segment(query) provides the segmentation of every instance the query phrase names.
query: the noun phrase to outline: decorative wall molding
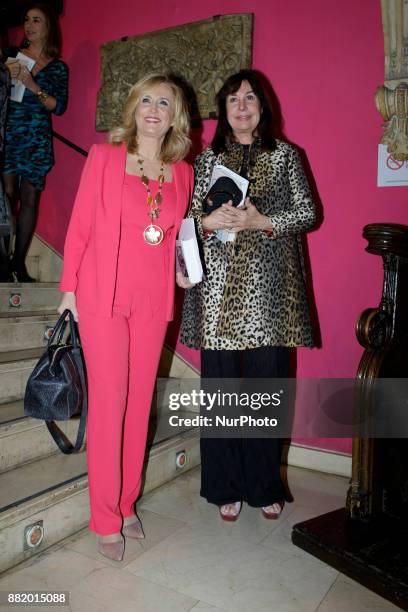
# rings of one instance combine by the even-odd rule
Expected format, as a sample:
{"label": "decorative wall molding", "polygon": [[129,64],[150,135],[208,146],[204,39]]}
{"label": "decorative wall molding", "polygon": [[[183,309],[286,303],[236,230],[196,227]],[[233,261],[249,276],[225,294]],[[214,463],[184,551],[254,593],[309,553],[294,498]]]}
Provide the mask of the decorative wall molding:
{"label": "decorative wall molding", "polygon": [[101,46],[101,87],[98,93],[96,117],[96,129],[102,132],[120,124],[122,108],[130,87],[140,78],[150,72],[159,72],[174,73],[182,77],[193,89],[197,99],[198,113],[202,119],[215,116],[216,110],[214,99],[217,91],[228,76],[240,70],[251,66],[252,50],[252,13],[219,15],[212,18],[146,34],[122,39],[107,43]]}
{"label": "decorative wall molding", "polygon": [[408,0],[381,0],[382,17],[384,36],[385,74],[385,83],[377,89],[375,96],[376,106],[382,117],[386,122],[384,126],[384,132],[381,142],[387,145],[388,152],[396,159],[403,161],[408,160]]}

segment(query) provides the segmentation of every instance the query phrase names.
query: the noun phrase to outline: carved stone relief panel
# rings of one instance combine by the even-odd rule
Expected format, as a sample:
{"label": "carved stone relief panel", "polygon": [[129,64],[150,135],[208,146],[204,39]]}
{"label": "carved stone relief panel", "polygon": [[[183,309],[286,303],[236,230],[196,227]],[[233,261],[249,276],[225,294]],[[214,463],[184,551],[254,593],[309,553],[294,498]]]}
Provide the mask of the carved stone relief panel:
{"label": "carved stone relief panel", "polygon": [[98,93],[96,120],[96,130],[101,131],[108,130],[120,123],[123,104],[130,88],[138,79],[150,72],[159,72],[174,73],[184,78],[193,89],[197,98],[198,110],[201,118],[215,117],[216,109],[214,102],[215,94],[228,76],[241,69],[250,67],[252,55],[252,14],[233,14],[218,16],[204,20],[146,34],[127,38],[107,43],[101,46],[101,87]]}
{"label": "carved stone relief panel", "polygon": [[385,70],[385,84],[377,89],[375,97],[377,108],[386,122],[384,126],[384,132],[381,142],[387,145],[388,152],[396,159],[401,161],[408,160],[408,0],[381,0],[382,17],[384,36]]}

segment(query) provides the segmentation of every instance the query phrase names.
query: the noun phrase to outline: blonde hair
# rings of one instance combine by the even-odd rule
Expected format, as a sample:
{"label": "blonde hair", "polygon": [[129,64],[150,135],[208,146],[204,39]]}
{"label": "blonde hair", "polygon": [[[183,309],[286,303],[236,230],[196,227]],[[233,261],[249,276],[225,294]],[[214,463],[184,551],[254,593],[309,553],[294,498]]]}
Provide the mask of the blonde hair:
{"label": "blonde hair", "polygon": [[161,159],[166,163],[171,163],[183,159],[187,154],[191,145],[191,141],[189,137],[190,121],[184,94],[181,88],[173,81],[171,77],[163,74],[152,73],[143,77],[131,87],[122,114],[122,125],[111,130],[108,135],[108,142],[115,144],[126,142],[128,152],[132,154],[138,152],[137,131],[135,116],[135,109],[141,98],[148,88],[164,83],[170,87],[174,95],[175,107],[173,123],[166,134],[161,149]]}

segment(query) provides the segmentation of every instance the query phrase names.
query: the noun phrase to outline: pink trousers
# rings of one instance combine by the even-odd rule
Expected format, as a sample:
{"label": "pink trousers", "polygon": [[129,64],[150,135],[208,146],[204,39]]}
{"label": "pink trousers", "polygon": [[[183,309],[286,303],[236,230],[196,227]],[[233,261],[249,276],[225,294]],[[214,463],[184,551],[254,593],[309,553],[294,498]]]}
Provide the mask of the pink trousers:
{"label": "pink trousers", "polygon": [[140,491],[150,409],[158,365],[167,326],[165,319],[165,301],[160,294],[152,298],[152,293],[141,291],[134,301],[134,308],[115,307],[113,319],[92,316],[82,311],[79,304],[79,329],[87,368],[89,407],[87,427],[87,454],[91,518],[88,527],[100,535],[107,535],[119,532],[122,527],[123,518],[134,514],[133,505]]}

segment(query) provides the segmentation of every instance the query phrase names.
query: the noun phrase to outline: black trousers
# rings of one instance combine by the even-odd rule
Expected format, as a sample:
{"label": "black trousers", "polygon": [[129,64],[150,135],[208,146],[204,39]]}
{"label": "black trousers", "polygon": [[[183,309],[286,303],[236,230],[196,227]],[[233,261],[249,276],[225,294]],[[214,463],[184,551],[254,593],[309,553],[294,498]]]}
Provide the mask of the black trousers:
{"label": "black trousers", "polygon": [[[274,438],[200,438],[201,458],[201,494],[208,502],[220,505],[243,500],[253,507],[269,506],[275,502],[289,499],[280,476],[280,468],[282,448],[282,440]],[[201,378],[287,378],[289,374],[290,349],[286,347],[261,347],[239,351],[219,350],[201,350]]]}

